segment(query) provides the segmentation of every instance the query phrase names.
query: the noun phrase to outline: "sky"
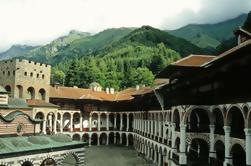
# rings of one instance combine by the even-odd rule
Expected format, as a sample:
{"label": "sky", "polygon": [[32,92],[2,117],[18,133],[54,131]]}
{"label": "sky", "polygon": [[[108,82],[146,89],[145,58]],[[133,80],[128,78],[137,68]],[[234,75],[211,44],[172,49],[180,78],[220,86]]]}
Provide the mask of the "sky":
{"label": "sky", "polygon": [[143,25],[148,25],[162,29],[175,29],[191,23],[217,23],[237,16],[243,13],[247,13],[251,8],[251,0],[0,0],[0,52],[4,51],[15,44],[30,45],[39,45],[46,44],[58,37],[66,34],[72,29],[87,32],[96,33],[108,28],[129,27],[139,27]]}

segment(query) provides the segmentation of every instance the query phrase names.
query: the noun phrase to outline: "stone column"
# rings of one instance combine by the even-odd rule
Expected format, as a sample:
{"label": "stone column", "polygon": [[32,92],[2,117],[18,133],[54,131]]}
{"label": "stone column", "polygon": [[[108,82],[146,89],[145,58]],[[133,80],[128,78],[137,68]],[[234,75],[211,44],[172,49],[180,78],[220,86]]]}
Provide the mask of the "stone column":
{"label": "stone column", "polygon": [[144,135],[144,119],[142,114],[141,125],[142,127],[141,130]]}
{"label": "stone column", "polygon": [[134,131],[138,130],[137,129],[137,122],[138,124],[137,120],[137,116],[136,115],[138,114],[134,114]]}
{"label": "stone column", "polygon": [[89,135],[89,146],[91,146],[91,135]]}
{"label": "stone column", "polygon": [[154,151],[154,163],[157,163],[157,153],[158,153],[156,149]]}
{"label": "stone column", "polygon": [[80,132],[84,131],[83,130],[83,118],[81,112],[80,114]]}
{"label": "stone column", "polygon": [[209,157],[212,158],[216,158],[216,155],[214,147],[215,137],[214,138],[215,125],[209,125],[210,129],[210,152]]}
{"label": "stone column", "polygon": [[109,131],[109,114],[107,112],[106,117],[106,130]]}
{"label": "stone column", "polygon": [[162,142],[163,144],[166,137],[167,137],[166,134],[166,128],[168,127],[165,127],[165,120],[163,120],[162,125],[163,126],[162,129],[162,136],[163,140],[162,138]]}
{"label": "stone column", "polygon": [[97,146],[100,146],[100,135],[98,134]]}
{"label": "stone column", "polygon": [[107,140],[106,145],[109,145],[109,134],[107,134]]}
{"label": "stone column", "polygon": [[56,135],[57,131],[57,114],[56,112],[54,117],[55,117],[53,124],[53,131]]}
{"label": "stone column", "polygon": [[172,127],[171,126],[171,122],[168,122],[168,137],[167,135],[168,141],[171,140],[171,131]]}
{"label": "stone column", "polygon": [[74,131],[73,130],[73,113],[70,113],[70,132]]}
{"label": "stone column", "polygon": [[154,135],[153,129],[154,121],[153,114],[152,116],[151,119],[152,117],[151,122],[151,135]]}
{"label": "stone column", "polygon": [[129,141],[128,132],[126,135],[126,146],[129,146]]}
{"label": "stone column", "polygon": [[63,133],[63,129],[64,125],[63,120],[63,114],[61,114],[60,118],[61,116],[60,123],[60,132]]}
{"label": "stone column", "polygon": [[146,156],[149,160],[150,156],[150,148],[147,146],[146,145],[147,149],[147,156]]}
{"label": "stone column", "polygon": [[244,129],[246,138],[245,140],[246,154],[246,164],[247,166],[251,166],[251,128],[247,128],[245,129]]}
{"label": "stone column", "polygon": [[158,156],[158,166],[162,166],[161,164],[162,156],[162,155],[159,151]]}
{"label": "stone column", "polygon": [[139,131],[142,131],[141,124],[141,113],[139,113],[139,119],[138,117],[139,121]]}
{"label": "stone column", "polygon": [[120,134],[120,144],[122,144],[122,134]]}
{"label": "stone column", "polygon": [[176,135],[175,130],[176,124],[174,123],[173,122],[171,126],[172,134],[172,148],[176,147],[175,146],[175,137]]}
{"label": "stone column", "polygon": [[46,134],[46,126],[47,120],[47,116],[44,117],[43,126],[43,133]]}
{"label": "stone column", "polygon": [[140,131],[140,119],[138,118],[140,118],[138,113],[137,115],[137,130]]}
{"label": "stone column", "polygon": [[98,125],[97,123],[98,126],[97,128],[99,132],[100,130],[100,118],[101,114],[99,112],[98,117]]}
{"label": "stone column", "polygon": [[127,126],[126,131],[129,131],[129,114],[127,114]]}
{"label": "stone column", "polygon": [[180,148],[179,163],[181,165],[187,165],[187,161],[186,150],[186,125],[184,124],[180,124]]}
{"label": "stone column", "polygon": [[117,130],[117,124],[116,126],[117,122],[117,114],[115,114],[114,119],[114,130]]}
{"label": "stone column", "polygon": [[51,133],[53,128],[52,123],[52,115],[49,115],[48,119],[49,121],[49,127]]}
{"label": "stone column", "polygon": [[117,137],[115,132],[114,134],[114,144],[118,143],[117,142]]}
{"label": "stone column", "polygon": [[133,132],[136,128],[136,121],[135,114],[133,114]]}
{"label": "stone column", "polygon": [[92,131],[92,114],[90,114],[89,117],[89,131]]}
{"label": "stone column", "polygon": [[159,138],[161,138],[162,135],[161,134],[162,129],[161,122],[162,124],[161,120],[160,116],[161,118],[161,113],[159,113],[159,117],[158,120],[159,118],[158,125]]}
{"label": "stone column", "polygon": [[148,117],[148,121],[147,125],[148,123],[147,129],[148,127],[147,134],[150,135],[150,128],[151,130],[150,125],[151,121]]}
{"label": "stone column", "polygon": [[123,114],[120,114],[120,131],[122,131],[123,127]]}
{"label": "stone column", "polygon": [[154,122],[155,120],[155,131],[154,136],[157,136],[158,125],[157,127],[158,123],[158,122],[155,118]]}
{"label": "stone column", "polygon": [[225,138],[225,157],[224,166],[227,166],[228,164],[232,165],[232,157],[230,155],[230,148],[229,150],[230,146],[230,137],[231,127],[229,126],[224,126]]}

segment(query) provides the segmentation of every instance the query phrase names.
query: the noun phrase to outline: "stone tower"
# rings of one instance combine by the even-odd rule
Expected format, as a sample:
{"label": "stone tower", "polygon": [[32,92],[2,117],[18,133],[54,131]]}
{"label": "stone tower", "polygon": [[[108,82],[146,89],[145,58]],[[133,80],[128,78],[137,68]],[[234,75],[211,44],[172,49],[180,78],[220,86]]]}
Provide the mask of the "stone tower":
{"label": "stone tower", "polygon": [[4,87],[9,93],[11,97],[13,97],[25,99],[39,99],[44,100],[48,102],[49,100],[50,77],[51,71],[51,66],[46,64],[39,63],[27,60],[15,59],[11,60],[0,61],[0,85]]}

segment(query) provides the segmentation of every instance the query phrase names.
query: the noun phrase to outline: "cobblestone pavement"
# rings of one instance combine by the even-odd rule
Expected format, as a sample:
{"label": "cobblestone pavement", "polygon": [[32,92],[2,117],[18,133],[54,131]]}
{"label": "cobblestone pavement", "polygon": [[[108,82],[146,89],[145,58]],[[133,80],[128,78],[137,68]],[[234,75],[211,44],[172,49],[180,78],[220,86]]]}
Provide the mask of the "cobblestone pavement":
{"label": "cobblestone pavement", "polygon": [[142,157],[138,156],[138,154],[133,148],[118,146],[102,146],[96,147],[98,146],[93,146],[91,147],[87,147],[86,150],[86,166],[154,166],[149,161],[145,161]]}

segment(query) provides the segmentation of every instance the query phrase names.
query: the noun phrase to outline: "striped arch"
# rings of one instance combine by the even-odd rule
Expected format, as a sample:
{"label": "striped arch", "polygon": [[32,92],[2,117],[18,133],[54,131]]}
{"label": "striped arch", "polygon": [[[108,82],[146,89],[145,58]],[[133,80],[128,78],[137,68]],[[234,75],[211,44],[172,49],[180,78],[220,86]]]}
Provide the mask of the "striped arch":
{"label": "striped arch", "polygon": [[[76,161],[76,164],[79,164],[80,160],[79,155],[74,152],[68,152],[70,153],[66,153],[63,157],[63,158],[60,163],[59,165],[62,165],[64,160],[69,156],[72,155]],[[68,164],[69,164],[69,163],[68,162]],[[72,164],[72,163],[71,162],[71,164]]]}

